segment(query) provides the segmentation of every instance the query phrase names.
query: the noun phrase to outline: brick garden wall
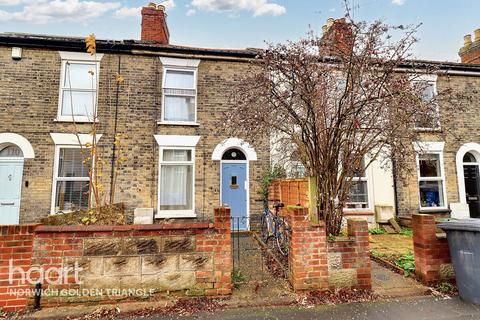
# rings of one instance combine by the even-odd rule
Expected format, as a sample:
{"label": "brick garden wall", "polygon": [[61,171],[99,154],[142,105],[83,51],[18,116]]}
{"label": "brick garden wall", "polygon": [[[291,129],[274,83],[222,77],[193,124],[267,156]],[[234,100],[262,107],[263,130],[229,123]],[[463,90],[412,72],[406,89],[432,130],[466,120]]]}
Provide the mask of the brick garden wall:
{"label": "brick garden wall", "polygon": [[340,289],[357,289],[370,290],[372,287],[372,279],[371,264],[369,246],[369,238],[367,220],[361,219],[349,218],[347,222],[348,237],[338,237],[333,241],[328,241],[329,283],[331,288]]}
{"label": "brick garden wall", "polygon": [[35,226],[0,226],[0,310],[9,312],[23,309],[27,303],[27,297],[19,297],[9,294],[10,289],[28,290],[29,286],[22,283],[21,278],[17,276],[10,277],[9,270],[11,266],[24,268],[28,268],[31,264],[33,239]]}
{"label": "brick garden wall", "polygon": [[[34,227],[19,227],[11,230],[3,226],[8,233],[0,238],[0,247],[2,251],[0,297],[0,305],[4,311],[14,311],[24,308],[27,304],[27,296],[19,294],[8,294],[8,289],[26,290],[33,289],[31,284],[23,284],[19,279],[10,285],[8,281],[8,257],[14,257],[13,265],[27,270],[44,270],[41,272],[33,271],[32,278],[43,284],[42,306],[52,306],[70,303],[100,302],[105,300],[126,299],[167,291],[182,291],[187,294],[204,295],[226,295],[231,293],[231,267],[230,208],[215,209],[215,223],[206,223],[110,226],[37,226],[33,232]],[[75,275],[74,269],[81,270]],[[44,274],[43,281],[38,277]],[[16,276],[20,277],[21,273],[16,272]],[[61,274],[55,270],[62,270]]]}
{"label": "brick garden wall", "polygon": [[291,241],[289,257],[289,278],[294,290],[358,289],[371,290],[371,266],[369,249],[367,221],[360,219],[348,219],[348,237],[332,241],[327,241],[325,224],[322,222],[312,223],[309,218],[308,209],[290,209],[287,218],[291,231]]}
{"label": "brick garden wall", "polygon": [[412,214],[412,220],[413,238],[416,273],[417,277],[425,284],[433,284],[442,281],[449,281],[455,278],[447,240],[443,232],[437,229],[437,224],[434,215],[424,214]]}

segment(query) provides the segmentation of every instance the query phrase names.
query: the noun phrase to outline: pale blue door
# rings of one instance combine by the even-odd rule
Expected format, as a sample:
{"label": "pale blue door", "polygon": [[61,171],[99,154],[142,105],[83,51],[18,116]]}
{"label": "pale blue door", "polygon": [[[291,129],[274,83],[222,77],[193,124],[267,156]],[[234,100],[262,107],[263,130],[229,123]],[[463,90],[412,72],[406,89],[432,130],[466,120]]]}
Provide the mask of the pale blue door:
{"label": "pale blue door", "polygon": [[0,161],[0,225],[10,225],[19,223],[19,215],[21,196],[21,192],[23,169],[23,161],[12,161],[4,162]]}
{"label": "pale blue door", "polygon": [[247,167],[246,163],[222,163],[222,204],[226,204],[231,208],[232,224],[232,230],[248,230],[247,198],[247,182],[246,177]]}

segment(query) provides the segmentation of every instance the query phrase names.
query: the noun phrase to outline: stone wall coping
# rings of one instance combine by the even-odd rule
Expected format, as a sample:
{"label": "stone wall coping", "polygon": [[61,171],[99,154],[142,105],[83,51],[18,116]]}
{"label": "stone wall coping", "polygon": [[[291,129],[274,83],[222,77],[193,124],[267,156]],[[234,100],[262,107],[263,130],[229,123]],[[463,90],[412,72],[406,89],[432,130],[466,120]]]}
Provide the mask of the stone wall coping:
{"label": "stone wall coping", "polygon": [[214,229],[214,223],[204,222],[194,222],[192,223],[169,223],[163,224],[141,225],[133,225],[111,226],[102,226],[98,225],[88,226],[53,226],[41,225],[35,228],[35,233],[52,233],[75,232],[112,232],[145,231],[168,230],[179,230],[186,229],[190,230],[195,229]]}
{"label": "stone wall coping", "polygon": [[341,242],[353,242],[356,240],[352,237],[346,236],[338,236],[334,238],[336,239],[329,240],[328,242],[334,244],[332,243]]}

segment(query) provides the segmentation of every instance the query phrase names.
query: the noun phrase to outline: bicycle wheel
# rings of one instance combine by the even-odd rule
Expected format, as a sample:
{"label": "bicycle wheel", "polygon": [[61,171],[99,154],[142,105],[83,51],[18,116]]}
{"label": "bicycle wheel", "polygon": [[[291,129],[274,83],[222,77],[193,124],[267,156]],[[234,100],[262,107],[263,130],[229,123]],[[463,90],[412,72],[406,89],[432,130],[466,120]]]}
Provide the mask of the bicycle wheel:
{"label": "bicycle wheel", "polygon": [[261,240],[266,244],[270,236],[270,235],[267,218],[265,214],[265,212],[262,216],[261,223]]}
{"label": "bicycle wheel", "polygon": [[284,221],[280,220],[277,220],[276,225],[276,235],[275,233],[276,242],[279,252],[284,256],[288,256],[289,252],[290,238],[289,229],[287,225]]}

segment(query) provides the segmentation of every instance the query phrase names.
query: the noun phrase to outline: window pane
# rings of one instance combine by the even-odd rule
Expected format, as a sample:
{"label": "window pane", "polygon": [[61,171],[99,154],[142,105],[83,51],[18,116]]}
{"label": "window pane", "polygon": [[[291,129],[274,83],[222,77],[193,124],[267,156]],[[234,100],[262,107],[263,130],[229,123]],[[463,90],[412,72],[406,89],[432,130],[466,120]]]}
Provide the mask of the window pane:
{"label": "window pane", "polygon": [[464,155],[463,160],[463,162],[477,162],[475,157],[472,153],[468,152]]}
{"label": "window pane", "polygon": [[[84,163],[82,154],[80,148],[61,148],[60,151],[58,173],[58,177],[89,177],[89,163]],[[83,151],[88,154],[86,156],[90,153],[87,149]]]}
{"label": "window pane", "polygon": [[349,191],[349,193],[347,199],[347,203],[346,207],[349,208],[368,208],[368,189],[367,182],[365,181],[359,181],[353,183]]}
{"label": "window pane", "polygon": [[185,71],[167,70],[166,72],[165,87],[168,88],[194,89],[194,72],[192,71]]}
{"label": "window pane", "polygon": [[80,209],[84,209],[88,207],[89,181],[57,181],[56,189],[55,210],[56,212],[61,211],[71,211]]}
{"label": "window pane", "polygon": [[193,165],[162,165],[161,169],[160,194],[160,210],[189,210],[193,208],[192,202],[193,180]]}
{"label": "window pane", "polygon": [[440,165],[439,155],[437,154],[430,154],[426,155],[422,155],[419,157],[420,173],[420,177],[439,177],[441,176]]}
{"label": "window pane", "polygon": [[360,168],[357,168],[359,169],[355,171],[354,177],[363,177],[367,176],[365,174],[365,161],[363,158],[361,161]]}
{"label": "window pane", "polygon": [[23,153],[19,147],[12,145],[10,146],[8,146],[2,149],[0,149],[0,157],[23,157]]}
{"label": "window pane", "polygon": [[95,64],[79,64],[75,63],[73,64],[67,63],[65,69],[65,74],[64,85],[66,88],[83,89],[96,89],[96,77]]}
{"label": "window pane", "polygon": [[[64,90],[62,100],[62,115],[67,116],[93,116],[93,107],[95,99],[95,92],[80,92],[76,91]],[[71,107],[73,102],[73,108]]]}
{"label": "window pane", "polygon": [[164,101],[165,105],[164,111],[165,110],[164,120],[169,121],[195,121],[195,97],[170,96],[166,96]]}
{"label": "window pane", "polygon": [[420,84],[422,89],[420,93],[420,97],[422,100],[426,102],[430,102],[434,97],[434,83],[426,82]]}
{"label": "window pane", "polygon": [[420,191],[420,195],[421,207],[435,207],[444,206],[443,184],[442,181],[420,181],[419,186]]}
{"label": "window pane", "polygon": [[191,150],[190,150],[189,150],[169,149],[171,150],[163,150],[163,161],[191,161],[192,159]]}

